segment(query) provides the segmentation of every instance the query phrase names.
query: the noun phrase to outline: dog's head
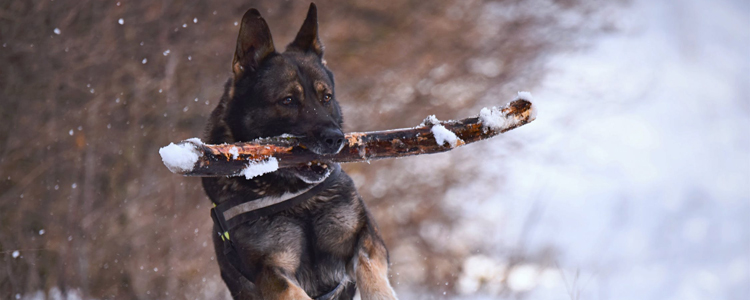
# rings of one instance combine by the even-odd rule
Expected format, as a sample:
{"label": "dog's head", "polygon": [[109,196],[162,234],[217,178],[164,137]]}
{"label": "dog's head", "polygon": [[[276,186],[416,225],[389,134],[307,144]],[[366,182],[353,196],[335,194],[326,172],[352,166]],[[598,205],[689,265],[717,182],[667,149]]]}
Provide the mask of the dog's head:
{"label": "dog's head", "polygon": [[237,142],[288,134],[301,137],[301,144],[317,154],[334,154],[342,149],[344,136],[341,128],[343,121],[340,108],[335,98],[333,73],[327,69],[323,60],[323,47],[319,39],[318,32],[317,10],[315,5],[311,4],[306,18],[294,41],[288,45],[285,52],[281,53],[276,51],[268,25],[256,9],[249,9],[243,17],[236,46],[232,67],[234,79],[229,92],[224,118],[233,138]]}

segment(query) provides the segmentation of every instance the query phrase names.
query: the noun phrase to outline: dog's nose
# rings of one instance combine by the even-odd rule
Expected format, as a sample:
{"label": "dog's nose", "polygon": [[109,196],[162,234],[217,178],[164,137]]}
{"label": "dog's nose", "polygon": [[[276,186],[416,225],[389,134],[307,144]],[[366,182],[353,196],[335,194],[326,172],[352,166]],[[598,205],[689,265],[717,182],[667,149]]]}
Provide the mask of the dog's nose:
{"label": "dog's nose", "polygon": [[339,151],[343,143],[344,137],[343,133],[340,129],[331,128],[324,130],[321,134],[321,138],[324,142],[326,147],[332,152],[335,153]]}

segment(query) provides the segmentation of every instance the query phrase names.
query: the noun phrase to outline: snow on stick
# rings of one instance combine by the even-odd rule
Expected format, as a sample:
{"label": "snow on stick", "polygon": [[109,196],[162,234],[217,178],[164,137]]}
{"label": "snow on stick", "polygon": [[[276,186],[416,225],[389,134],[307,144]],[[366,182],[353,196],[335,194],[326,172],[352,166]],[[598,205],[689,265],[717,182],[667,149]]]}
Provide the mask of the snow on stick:
{"label": "snow on stick", "polygon": [[245,176],[249,179],[281,168],[298,166],[302,164],[333,162],[339,163],[358,162],[380,159],[444,152],[471,143],[490,138],[533,121],[536,116],[535,108],[530,101],[532,96],[526,92],[519,92],[518,98],[503,107],[483,108],[478,116],[455,121],[439,121],[432,115],[417,127],[391,130],[349,133],[345,135],[347,141],[339,153],[330,155],[319,155],[307,150],[296,137],[287,135],[241,143],[216,145],[204,144],[197,139],[191,139],[161,148],[160,153],[165,164],[172,172],[188,176]]}

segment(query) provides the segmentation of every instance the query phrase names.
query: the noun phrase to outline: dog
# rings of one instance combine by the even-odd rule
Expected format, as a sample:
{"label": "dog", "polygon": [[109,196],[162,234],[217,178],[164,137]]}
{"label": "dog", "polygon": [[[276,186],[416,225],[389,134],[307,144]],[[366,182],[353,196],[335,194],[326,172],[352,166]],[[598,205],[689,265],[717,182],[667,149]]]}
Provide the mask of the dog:
{"label": "dog", "polygon": [[[250,179],[242,177],[206,177],[202,179],[204,190],[215,206],[230,201],[261,206],[302,193],[307,196],[300,202],[261,216],[230,229],[223,228],[222,222],[215,219],[213,240],[222,278],[235,299],[352,299],[357,290],[362,299],[397,299],[388,279],[388,252],[375,223],[349,176],[335,163],[322,163],[282,169]],[[243,15],[232,66],[233,77],[228,80],[221,100],[211,114],[205,133],[205,141],[212,144],[243,142],[286,134],[297,136],[307,150],[324,155],[337,153],[343,147],[342,116],[334,89],[334,77],[323,59],[323,48],[318,35],[317,8],[312,3],[300,31],[282,54],[276,51],[268,25],[256,9],[250,9]]]}

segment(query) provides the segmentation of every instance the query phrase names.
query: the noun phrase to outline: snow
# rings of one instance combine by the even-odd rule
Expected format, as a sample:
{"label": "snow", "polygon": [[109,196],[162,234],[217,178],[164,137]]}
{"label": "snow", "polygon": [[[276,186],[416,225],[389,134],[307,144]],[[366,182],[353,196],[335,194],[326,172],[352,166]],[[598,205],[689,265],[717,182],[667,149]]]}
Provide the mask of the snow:
{"label": "snow", "polygon": [[526,91],[520,91],[517,93],[517,97],[516,100],[521,99],[526,100],[530,102],[533,102],[533,97],[531,93]]}
{"label": "snow", "polygon": [[[521,120],[507,115],[502,112],[502,108],[495,107],[489,108],[484,108],[480,109],[479,120],[486,128],[494,130],[501,130],[513,126]],[[533,98],[531,94],[532,93],[520,91],[514,100],[523,99],[532,102],[531,110],[529,120],[534,120],[536,117],[537,106],[533,104]]]}
{"label": "snow", "polygon": [[538,271],[536,266],[529,264],[525,264],[516,266],[510,270],[507,280],[507,284],[510,289],[519,292],[523,292],[531,290],[537,285],[538,277]]}
{"label": "snow", "polygon": [[143,58],[142,62],[141,60],[142,64],[146,64],[148,60],[146,59],[148,58]]}
{"label": "snow", "polygon": [[171,143],[167,146],[163,147],[159,150],[159,154],[161,155],[163,163],[173,172],[184,172],[192,170],[196,162],[198,161],[201,154],[194,146],[193,144],[187,143],[176,144]]}
{"label": "snow", "polygon": [[269,157],[268,159],[263,161],[257,162],[249,162],[247,166],[241,173],[241,175],[244,175],[246,179],[251,179],[258,176],[278,170],[278,160],[274,157]]}
{"label": "snow", "polygon": [[452,132],[440,124],[440,120],[437,119],[435,115],[430,115],[417,127],[424,127],[422,126],[432,125],[431,130],[436,141],[438,145],[443,145],[447,142],[452,148],[459,144],[460,139]]}
{"label": "snow", "polygon": [[462,273],[457,284],[457,291],[462,294],[473,294],[478,292],[483,282],[490,286],[500,287],[504,278],[504,273],[506,273],[507,266],[505,264],[484,255],[474,255],[469,257],[465,260],[461,269]]}
{"label": "snow", "polygon": [[435,115],[429,115],[428,117],[424,119],[422,123],[418,126],[422,126],[431,125],[440,124],[440,122],[436,117]]}
{"label": "snow", "polygon": [[199,139],[201,138],[193,137],[195,138],[190,138],[185,140],[185,141],[193,143],[199,145],[203,145],[204,143]]}
{"label": "snow", "polygon": [[534,100],[532,95],[530,92],[524,91],[519,91],[517,95],[517,96],[516,100],[521,99],[526,100],[532,103],[532,105],[530,109],[530,112],[529,121],[532,121],[536,119],[538,111],[538,105],[534,104]]}
{"label": "snow", "polygon": [[509,117],[501,111],[501,109],[497,107],[493,107],[489,109],[485,107],[480,110],[479,119],[482,124],[486,127],[493,130],[500,130],[507,127],[511,126],[515,123],[515,119],[513,117]]}
{"label": "snow", "polygon": [[12,252],[12,257],[14,258],[18,258],[20,256],[20,252],[17,250],[16,250]]}
{"label": "snow", "polygon": [[124,24],[124,19],[122,18],[121,17],[118,21],[119,24],[122,25]]}
{"label": "snow", "polygon": [[[535,103],[545,106],[545,115],[531,124],[482,144],[489,156],[473,164],[503,167],[474,169],[476,182],[449,187],[444,198],[449,209],[462,210],[461,218],[469,221],[458,231],[470,235],[469,229],[484,228],[482,244],[462,243],[471,249],[489,249],[482,252],[496,260],[507,260],[505,253],[523,253],[532,263],[539,254],[554,252],[553,261],[535,280],[529,271],[520,272],[516,282],[512,270],[506,283],[512,288],[535,286],[522,296],[529,299],[562,299],[574,291],[579,299],[746,299],[750,291],[750,265],[748,213],[750,206],[750,116],[748,105],[750,71],[747,54],[750,49],[750,21],[747,17],[747,5],[734,1],[636,1],[621,17],[625,31],[602,36],[585,52],[558,54],[547,64],[551,71],[541,86],[535,88]],[[470,299],[508,299],[514,297],[484,292],[482,284]],[[457,279],[468,282],[472,275],[467,272]]]}
{"label": "snow", "polygon": [[53,32],[57,35],[60,35],[61,33],[60,29],[58,28],[54,28]]}
{"label": "snow", "polygon": [[442,145],[447,142],[451,147],[455,147],[458,143],[459,139],[454,133],[447,129],[443,125],[437,124],[432,126],[431,130],[438,145]]}
{"label": "snow", "polygon": [[229,153],[232,154],[233,159],[237,159],[239,157],[239,153],[238,148],[233,146],[233,147],[230,148]]}

